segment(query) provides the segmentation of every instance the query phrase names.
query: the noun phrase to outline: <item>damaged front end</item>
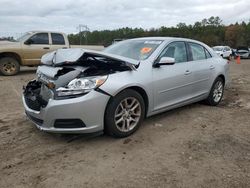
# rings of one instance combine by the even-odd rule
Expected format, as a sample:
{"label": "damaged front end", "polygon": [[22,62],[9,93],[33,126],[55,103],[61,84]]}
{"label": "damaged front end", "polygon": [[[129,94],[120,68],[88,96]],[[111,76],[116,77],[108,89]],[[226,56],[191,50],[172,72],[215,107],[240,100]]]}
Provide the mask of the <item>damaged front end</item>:
{"label": "damaged front end", "polygon": [[42,83],[35,80],[31,80],[24,89],[24,91],[23,93],[26,104],[30,109],[37,111],[39,111],[41,107],[45,108],[48,102],[49,101],[44,100],[40,94],[41,92]]}
{"label": "damaged front end", "polygon": [[99,88],[108,79],[108,75],[124,71],[136,70],[139,65],[132,59],[130,64],[129,59],[99,52],[87,51],[80,49],[61,49],[42,56],[42,61],[43,65],[38,67],[37,72],[37,79],[30,81],[24,89],[23,95],[27,106],[34,111],[39,111],[47,105],[50,99],[55,100],[59,100],[79,97],[84,95],[95,89]]}

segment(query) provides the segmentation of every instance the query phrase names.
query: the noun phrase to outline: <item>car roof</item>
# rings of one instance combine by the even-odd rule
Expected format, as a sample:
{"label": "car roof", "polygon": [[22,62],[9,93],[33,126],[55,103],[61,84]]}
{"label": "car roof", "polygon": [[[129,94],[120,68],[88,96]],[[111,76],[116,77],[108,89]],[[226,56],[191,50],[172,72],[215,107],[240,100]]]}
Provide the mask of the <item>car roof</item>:
{"label": "car roof", "polygon": [[173,40],[180,40],[191,41],[200,42],[192,39],[177,37],[141,37],[139,38],[134,38],[129,40],[162,40],[166,41]]}
{"label": "car roof", "polygon": [[28,31],[27,33],[33,34],[34,33],[54,33],[65,34],[62,32],[54,31],[40,30],[36,30],[32,31]]}
{"label": "car roof", "polygon": [[195,40],[187,38],[175,37],[141,37],[139,38],[127,39],[130,40],[155,40],[170,41],[181,41],[192,42],[197,43],[208,46],[206,44],[200,41]]}
{"label": "car roof", "polygon": [[223,48],[227,46],[213,46],[214,49],[214,47],[219,48]]}

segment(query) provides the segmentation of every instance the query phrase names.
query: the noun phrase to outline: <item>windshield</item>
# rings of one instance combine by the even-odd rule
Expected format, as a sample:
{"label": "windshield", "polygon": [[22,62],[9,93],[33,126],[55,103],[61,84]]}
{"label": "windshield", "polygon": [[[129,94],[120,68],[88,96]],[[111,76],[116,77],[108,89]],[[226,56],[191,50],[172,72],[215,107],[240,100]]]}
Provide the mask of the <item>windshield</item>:
{"label": "windshield", "polygon": [[216,51],[222,51],[223,49],[223,47],[213,47],[213,50]]}
{"label": "windshield", "polygon": [[26,40],[31,34],[32,33],[27,32],[29,33],[26,33],[20,37],[16,40],[18,42]]}
{"label": "windshield", "polygon": [[128,40],[116,43],[105,49],[104,52],[122,56],[129,58],[131,58],[137,60],[144,60],[148,58],[163,41],[161,40],[145,40],[147,39],[142,40],[138,39],[139,40]]}

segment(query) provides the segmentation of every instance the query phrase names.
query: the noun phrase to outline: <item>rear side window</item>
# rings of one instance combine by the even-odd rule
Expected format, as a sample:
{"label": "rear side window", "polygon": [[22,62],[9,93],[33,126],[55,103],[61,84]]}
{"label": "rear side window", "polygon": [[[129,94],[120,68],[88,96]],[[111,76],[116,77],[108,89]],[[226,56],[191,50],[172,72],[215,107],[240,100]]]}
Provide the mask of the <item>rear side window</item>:
{"label": "rear side window", "polygon": [[61,34],[55,33],[51,33],[52,40],[52,44],[57,45],[65,45],[65,41],[63,35]]}
{"label": "rear side window", "polygon": [[29,39],[31,45],[32,44],[49,44],[49,42],[48,33],[38,33],[34,35]]}
{"label": "rear side window", "polygon": [[186,47],[184,42],[173,42],[167,46],[162,52],[158,59],[159,60],[163,57],[168,57],[175,58],[175,62],[178,63],[185,62],[189,61],[187,59],[187,54]]}
{"label": "rear side window", "polygon": [[202,60],[206,59],[206,55],[205,52],[204,47],[198,44],[193,43],[189,43],[190,49],[192,54],[193,60],[193,61]]}

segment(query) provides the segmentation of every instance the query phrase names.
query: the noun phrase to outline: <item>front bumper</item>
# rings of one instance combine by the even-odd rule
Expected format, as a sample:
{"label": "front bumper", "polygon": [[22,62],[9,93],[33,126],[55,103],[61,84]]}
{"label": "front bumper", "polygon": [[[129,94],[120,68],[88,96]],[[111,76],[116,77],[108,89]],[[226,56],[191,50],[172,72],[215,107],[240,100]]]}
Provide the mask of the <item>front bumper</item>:
{"label": "front bumper", "polygon": [[249,53],[237,53],[234,55],[239,56],[242,58],[249,58]]}
{"label": "front bumper", "polygon": [[[25,110],[27,116],[39,129],[47,132],[60,133],[90,133],[102,131],[104,127],[104,115],[106,106],[110,96],[101,93],[94,90],[89,93],[83,96],[75,98],[70,99],[58,100],[49,99],[48,104],[43,108],[39,111],[33,110],[29,108],[25,101],[24,95],[22,98]],[[76,128],[58,128],[54,126],[57,120],[64,120],[75,119],[80,120],[84,123],[84,127]]]}

